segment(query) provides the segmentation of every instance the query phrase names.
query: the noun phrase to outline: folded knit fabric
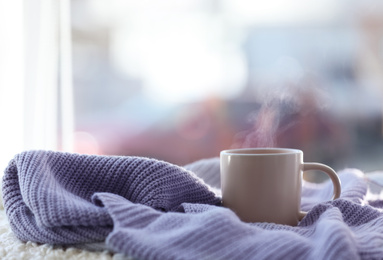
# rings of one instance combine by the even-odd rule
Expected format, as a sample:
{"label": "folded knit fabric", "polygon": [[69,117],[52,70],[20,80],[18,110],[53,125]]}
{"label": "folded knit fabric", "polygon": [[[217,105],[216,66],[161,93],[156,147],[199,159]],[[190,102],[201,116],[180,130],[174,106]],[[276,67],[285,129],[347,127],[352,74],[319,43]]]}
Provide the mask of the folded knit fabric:
{"label": "folded knit fabric", "polygon": [[[220,206],[220,199],[198,178],[192,172],[171,164],[151,159],[134,157],[115,157],[80,155],[55,152],[33,151],[17,155],[10,163],[3,178],[3,192],[5,208],[13,231],[22,240],[30,240],[43,243],[62,244],[73,244],[105,240],[110,249],[138,259],[383,259],[383,216],[380,208],[383,204],[381,200],[369,201],[365,198],[367,191],[367,184],[363,174],[356,170],[346,170],[339,174],[342,184],[342,197],[334,201],[325,201],[331,197],[332,187],[331,183],[316,185],[304,183],[302,194],[302,209],[310,211],[297,227],[293,227],[268,223],[244,223],[230,210]],[[206,176],[206,170],[217,175],[217,160],[203,161],[203,167],[194,165],[185,168],[196,169],[197,175]]]}
{"label": "folded knit fabric", "polygon": [[220,200],[201,179],[191,172],[169,163],[152,159],[137,157],[105,156],[85,155],[48,151],[28,151],[17,155],[8,165],[3,178],[3,194],[4,206],[12,229],[18,238],[24,241],[55,244],[73,244],[103,241],[112,230],[113,222],[109,212],[104,208],[92,201],[92,196],[98,192],[107,192],[119,195],[134,203],[139,203],[165,212],[178,210],[183,202],[220,205]]}

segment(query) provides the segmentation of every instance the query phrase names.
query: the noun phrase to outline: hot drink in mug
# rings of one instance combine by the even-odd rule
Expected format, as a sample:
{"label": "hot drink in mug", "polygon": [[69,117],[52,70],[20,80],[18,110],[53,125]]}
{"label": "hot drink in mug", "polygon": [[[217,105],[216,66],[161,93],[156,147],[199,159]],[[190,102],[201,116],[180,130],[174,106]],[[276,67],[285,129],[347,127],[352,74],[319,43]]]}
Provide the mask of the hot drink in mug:
{"label": "hot drink in mug", "polygon": [[303,152],[295,149],[277,148],[254,148],[252,149],[235,149],[222,151],[220,155],[221,179],[222,200],[224,206],[233,210],[238,216],[242,220],[246,222],[270,222],[295,226],[307,213],[300,210],[302,177],[304,171],[317,170],[324,172],[328,175],[333,183],[334,190],[332,199],[336,199],[340,196],[341,190],[340,180],[334,170],[324,164],[316,163],[307,163],[303,162]]}

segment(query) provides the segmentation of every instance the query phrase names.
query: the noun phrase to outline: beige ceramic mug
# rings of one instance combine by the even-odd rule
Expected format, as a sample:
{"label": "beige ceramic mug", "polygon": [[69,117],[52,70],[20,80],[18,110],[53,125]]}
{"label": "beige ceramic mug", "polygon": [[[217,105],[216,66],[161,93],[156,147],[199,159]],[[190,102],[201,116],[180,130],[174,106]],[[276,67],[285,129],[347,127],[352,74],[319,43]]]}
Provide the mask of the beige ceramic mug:
{"label": "beige ceramic mug", "polygon": [[308,213],[300,211],[302,175],[304,171],[313,170],[318,170],[324,172],[329,176],[333,183],[334,190],[332,199],[339,198],[341,191],[341,186],[340,181],[335,171],[326,165],[318,163],[303,163],[303,152],[295,149],[275,148],[254,148],[252,149],[241,149],[225,150],[220,153],[221,181],[222,201],[224,206],[229,208],[235,212],[242,221],[249,222],[269,222],[295,226]]}

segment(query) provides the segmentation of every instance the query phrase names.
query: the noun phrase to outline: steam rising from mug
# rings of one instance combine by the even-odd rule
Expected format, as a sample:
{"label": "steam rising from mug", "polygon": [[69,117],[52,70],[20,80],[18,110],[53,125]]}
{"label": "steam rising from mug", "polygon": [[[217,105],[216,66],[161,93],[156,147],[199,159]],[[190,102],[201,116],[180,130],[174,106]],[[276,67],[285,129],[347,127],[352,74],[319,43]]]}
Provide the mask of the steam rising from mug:
{"label": "steam rising from mug", "polygon": [[327,106],[328,102],[325,92],[316,85],[310,84],[305,79],[305,83],[285,85],[286,86],[272,86],[266,85],[262,88],[258,88],[256,93],[255,93],[260,104],[260,108],[248,115],[248,121],[251,125],[251,129],[238,133],[235,137],[233,148],[275,147],[278,146],[277,141],[277,137],[285,132],[299,122],[298,117],[316,113],[322,110]]}

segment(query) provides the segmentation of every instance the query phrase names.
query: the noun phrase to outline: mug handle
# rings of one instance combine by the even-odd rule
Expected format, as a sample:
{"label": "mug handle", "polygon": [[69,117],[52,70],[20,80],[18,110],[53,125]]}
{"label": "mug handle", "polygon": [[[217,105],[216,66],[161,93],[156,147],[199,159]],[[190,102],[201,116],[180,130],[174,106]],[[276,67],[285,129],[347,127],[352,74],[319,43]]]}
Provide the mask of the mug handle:
{"label": "mug handle", "polygon": [[[330,178],[333,184],[333,188],[334,190],[332,200],[334,200],[340,197],[341,191],[341,184],[340,180],[338,176],[334,170],[328,166],[320,163],[303,163],[303,171],[316,170],[322,171],[323,172],[327,174]],[[301,211],[299,213],[299,220],[302,220],[303,217],[307,215],[307,212]]]}

